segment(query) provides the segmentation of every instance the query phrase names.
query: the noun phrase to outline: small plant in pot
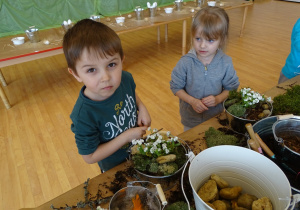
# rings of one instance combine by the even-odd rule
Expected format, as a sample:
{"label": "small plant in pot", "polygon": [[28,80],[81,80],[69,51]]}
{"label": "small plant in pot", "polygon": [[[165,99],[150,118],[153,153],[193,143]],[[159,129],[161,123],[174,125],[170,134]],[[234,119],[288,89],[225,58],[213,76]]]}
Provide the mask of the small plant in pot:
{"label": "small plant in pot", "polygon": [[262,119],[271,115],[272,113],[272,109],[271,98],[263,95],[259,93],[254,91],[250,88],[243,88],[239,91],[235,90],[229,92],[229,97],[225,100],[223,104],[230,124],[233,129],[239,132],[246,133],[245,124],[250,123],[254,123]]}
{"label": "small plant in pot", "polygon": [[185,147],[181,143],[178,137],[172,136],[170,132],[158,132],[157,129],[153,129],[149,128],[151,134],[147,135],[145,138],[136,140],[137,139],[132,140],[131,155],[131,160],[133,161],[134,167],[137,171],[150,176],[157,176],[159,177],[170,176],[178,172],[183,166],[187,160],[186,154],[187,152]]}

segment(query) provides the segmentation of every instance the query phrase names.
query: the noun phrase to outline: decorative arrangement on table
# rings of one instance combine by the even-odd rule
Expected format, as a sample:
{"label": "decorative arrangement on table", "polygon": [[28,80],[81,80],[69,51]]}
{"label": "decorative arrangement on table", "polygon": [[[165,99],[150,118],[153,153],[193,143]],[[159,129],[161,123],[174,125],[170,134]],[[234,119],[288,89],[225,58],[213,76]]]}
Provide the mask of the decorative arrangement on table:
{"label": "decorative arrangement on table", "polygon": [[278,95],[273,99],[274,101],[272,105],[273,105],[273,112],[271,112],[275,115],[282,115],[289,114],[300,115],[300,105],[299,107],[300,101],[300,85],[295,85],[291,84],[289,88],[285,89],[286,88],[280,88],[285,90],[287,91],[283,94]]}
{"label": "decorative arrangement on table", "polygon": [[135,169],[140,173],[147,176],[152,177],[166,177],[174,175],[182,169],[184,165],[187,161],[187,149],[182,145],[183,141],[176,136],[171,135],[170,131],[166,132],[155,129],[147,128],[151,133],[144,138],[136,140],[137,139],[132,140],[132,143],[130,159],[132,160]]}
{"label": "decorative arrangement on table", "polygon": [[246,133],[245,124],[250,123],[252,124],[258,121],[271,115],[273,107],[271,102],[271,97],[266,97],[266,96],[255,91],[248,87],[249,88],[243,88],[239,91],[235,90],[230,91],[227,99],[223,103],[227,116],[230,125],[232,129],[242,133]]}

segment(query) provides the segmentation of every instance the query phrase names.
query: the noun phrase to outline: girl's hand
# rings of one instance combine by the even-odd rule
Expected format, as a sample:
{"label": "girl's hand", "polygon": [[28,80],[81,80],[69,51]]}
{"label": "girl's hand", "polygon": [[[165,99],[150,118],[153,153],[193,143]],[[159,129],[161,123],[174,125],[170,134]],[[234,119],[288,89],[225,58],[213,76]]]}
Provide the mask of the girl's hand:
{"label": "girl's hand", "polygon": [[204,112],[204,111],[208,110],[207,106],[204,105],[206,104],[203,104],[201,100],[197,99],[194,99],[191,104],[191,105],[193,108],[195,112],[200,113]]}
{"label": "girl's hand", "polygon": [[217,105],[218,103],[215,96],[211,95],[206,97],[205,97],[201,99],[202,103],[206,106],[209,107],[213,107]]}

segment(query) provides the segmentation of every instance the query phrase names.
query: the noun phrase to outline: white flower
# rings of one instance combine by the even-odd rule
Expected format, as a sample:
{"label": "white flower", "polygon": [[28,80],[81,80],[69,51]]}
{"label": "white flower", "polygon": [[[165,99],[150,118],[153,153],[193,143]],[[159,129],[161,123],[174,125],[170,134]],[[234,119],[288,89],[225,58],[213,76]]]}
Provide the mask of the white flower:
{"label": "white flower", "polygon": [[165,151],[166,155],[167,154],[169,153],[169,149],[166,148]]}
{"label": "white flower", "polygon": [[147,127],[149,128],[146,130],[151,131],[151,127]]}
{"label": "white flower", "polygon": [[154,133],[158,131],[158,129],[154,128],[153,131]]}
{"label": "white flower", "polygon": [[137,144],[137,140],[135,139],[133,139],[132,142],[133,145],[136,145]]}
{"label": "white flower", "polygon": [[144,150],[144,152],[147,152],[148,151],[148,147],[145,147]]}
{"label": "white flower", "polygon": [[166,135],[169,137],[171,133],[170,130],[169,132],[168,130]]}
{"label": "white flower", "polygon": [[174,138],[174,141],[178,141],[178,137],[176,135]]}

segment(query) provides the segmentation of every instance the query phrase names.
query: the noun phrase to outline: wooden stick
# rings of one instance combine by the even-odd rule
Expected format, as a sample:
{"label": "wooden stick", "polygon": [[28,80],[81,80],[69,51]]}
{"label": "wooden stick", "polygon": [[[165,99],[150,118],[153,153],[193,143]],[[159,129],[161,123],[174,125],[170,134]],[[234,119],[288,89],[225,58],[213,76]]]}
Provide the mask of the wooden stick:
{"label": "wooden stick", "polygon": [[251,123],[247,123],[245,126],[250,136],[250,138],[254,140],[255,141],[259,151],[259,153],[263,154],[262,148],[261,148],[259,143],[255,136],[253,128]]}
{"label": "wooden stick", "polygon": [[264,142],[256,132],[255,134],[256,138],[258,141],[260,145],[264,151],[265,152],[266,152],[268,156],[274,159],[275,157],[275,155]]}
{"label": "wooden stick", "polygon": [[252,139],[249,139],[248,142],[252,150],[257,151],[255,152],[259,152],[256,142]]}

